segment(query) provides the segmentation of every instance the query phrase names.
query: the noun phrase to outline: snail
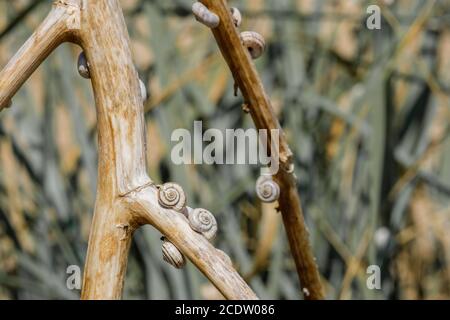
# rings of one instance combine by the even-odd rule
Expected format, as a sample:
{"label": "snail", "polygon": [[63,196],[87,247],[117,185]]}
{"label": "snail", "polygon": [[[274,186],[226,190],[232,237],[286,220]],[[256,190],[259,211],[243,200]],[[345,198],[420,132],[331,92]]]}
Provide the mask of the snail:
{"label": "snail", "polygon": [[220,21],[220,20],[219,16],[212,12],[203,4],[199,2],[195,2],[192,6],[192,11],[196,19],[196,20],[210,28],[215,28],[219,25]]}
{"label": "snail", "polygon": [[232,261],[230,257],[223,251],[219,249],[216,249],[217,252],[219,256],[225,263],[226,264],[230,266],[232,266]]}
{"label": "snail", "polygon": [[158,201],[161,206],[170,209],[172,209],[179,212],[183,212],[186,204],[186,196],[181,186],[175,183],[166,183],[158,188]]}
{"label": "snail", "polygon": [[230,8],[230,9],[232,16],[233,22],[236,27],[240,27],[240,26],[242,22],[242,16],[240,12],[237,8],[233,7]]}
{"label": "snail", "polygon": [[258,179],[256,183],[256,193],[260,200],[266,203],[270,203],[274,202],[279,199],[280,193],[280,188],[276,182],[274,181],[270,175],[263,175],[258,178]]}
{"label": "snail", "polygon": [[258,58],[264,53],[266,44],[264,39],[261,35],[256,32],[250,31],[245,31],[240,34],[241,40],[243,44],[248,50],[250,54],[253,59],[257,59]]}
{"label": "snail", "polygon": [[213,214],[207,210],[200,208],[191,210],[188,217],[190,227],[195,231],[202,234],[205,238],[209,240],[213,240],[217,232],[217,222]]}
{"label": "snail", "polygon": [[174,244],[167,240],[163,237],[162,239],[163,241],[162,248],[163,260],[165,261],[174,267],[178,269],[180,269],[184,267],[186,263],[186,260],[184,256],[180,251]]}
{"label": "snail", "polygon": [[147,92],[146,87],[144,83],[140,78],[139,81],[140,89],[142,100],[142,101],[146,101],[148,97],[147,94]]}
{"label": "snail", "polygon": [[90,79],[89,64],[87,60],[84,52],[81,52],[78,58],[78,64],[77,62],[78,71],[81,76],[86,79]]}

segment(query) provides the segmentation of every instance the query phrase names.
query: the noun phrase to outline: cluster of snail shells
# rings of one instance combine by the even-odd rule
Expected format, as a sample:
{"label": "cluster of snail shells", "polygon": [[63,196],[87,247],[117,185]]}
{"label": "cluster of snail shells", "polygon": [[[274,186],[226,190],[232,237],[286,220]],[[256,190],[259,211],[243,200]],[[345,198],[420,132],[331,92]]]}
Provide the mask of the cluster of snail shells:
{"label": "cluster of snail shells", "polygon": [[[90,79],[91,78],[90,71],[90,65],[88,61],[84,52],[84,51],[79,54],[77,64],[77,69],[80,76],[86,79]],[[145,85],[141,79],[139,79],[140,92],[142,100],[143,101],[147,100],[148,96],[147,95],[147,90]]]}
{"label": "cluster of snail shells", "polygon": [[266,203],[270,203],[274,202],[278,200],[280,195],[280,188],[278,184],[274,181],[271,175],[262,175],[257,179],[256,186],[256,192],[258,197],[261,201]]}
{"label": "cluster of snail shells", "polygon": [[[191,209],[186,207],[186,196],[181,186],[175,183],[167,183],[158,187],[158,201],[161,206],[165,208],[174,210],[186,216],[188,219],[191,229],[203,235],[207,240],[212,241],[215,237],[218,229],[216,220],[213,214],[207,210],[201,208]],[[164,260],[176,268],[182,268],[185,263],[185,257],[175,245],[163,237],[162,251]]]}
{"label": "cluster of snail shells", "polygon": [[256,32],[252,31],[243,31],[245,32],[241,32],[240,36],[242,44],[246,47],[249,52],[252,59],[257,59],[262,56],[265,50],[266,46],[265,40],[263,36]]}
{"label": "cluster of snail shells", "polygon": [[[256,32],[252,31],[245,31],[240,34],[241,41],[243,45],[247,48],[252,58],[255,59],[261,57],[265,50],[266,44],[263,36]],[[220,23],[220,17],[216,14],[212,12],[203,4],[199,2],[195,2],[192,7],[192,11],[197,21],[203,24],[212,29],[218,27]],[[242,16],[240,12],[236,7],[230,8],[230,13],[235,27],[239,28],[242,23]]]}

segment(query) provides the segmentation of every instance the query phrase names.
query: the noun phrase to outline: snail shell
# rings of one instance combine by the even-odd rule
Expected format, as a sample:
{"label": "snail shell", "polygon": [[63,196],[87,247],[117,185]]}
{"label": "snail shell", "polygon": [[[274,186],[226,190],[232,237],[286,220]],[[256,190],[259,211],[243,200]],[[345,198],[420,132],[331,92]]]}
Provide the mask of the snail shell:
{"label": "snail shell", "polygon": [[213,240],[217,232],[218,227],[217,226],[217,222],[213,214],[207,210],[202,208],[198,208],[189,212],[189,224],[192,229],[197,232],[201,233],[206,238],[209,240]]}
{"label": "snail shell", "polygon": [[163,256],[163,260],[165,261],[174,267],[178,269],[180,269],[184,267],[186,263],[186,260],[184,256],[174,244],[167,240],[163,238],[162,251]]}
{"label": "snail shell", "polygon": [[78,71],[81,76],[86,79],[90,79],[90,77],[89,64],[87,60],[84,52],[81,52],[78,58],[78,62],[77,65]]}
{"label": "snail shell", "polygon": [[142,100],[142,101],[146,101],[148,97],[147,94],[147,92],[146,87],[144,83],[140,78],[139,81],[140,89]]}
{"label": "snail shell", "polygon": [[230,8],[230,9],[232,16],[233,22],[236,27],[240,27],[240,26],[242,22],[242,16],[240,12],[237,8],[233,7]]}
{"label": "snail shell", "polygon": [[241,40],[243,44],[248,50],[250,54],[253,59],[257,59],[258,58],[264,53],[266,45],[265,41],[262,35],[258,34],[257,32],[249,31],[245,31],[240,34]]}
{"label": "snail shell", "polygon": [[271,176],[266,176],[264,175],[259,177],[256,183],[256,193],[260,200],[266,203],[270,203],[274,202],[279,199],[280,193],[280,188],[278,184],[273,180]]}
{"label": "snail shell", "polygon": [[158,190],[158,201],[160,205],[166,208],[175,210],[176,211],[182,212],[185,207],[186,203],[186,196],[181,186],[175,183],[164,183]]}
{"label": "snail shell", "polygon": [[196,19],[196,20],[210,28],[215,28],[219,25],[220,21],[220,20],[219,16],[212,12],[203,4],[199,2],[195,2],[192,6],[192,11]]}

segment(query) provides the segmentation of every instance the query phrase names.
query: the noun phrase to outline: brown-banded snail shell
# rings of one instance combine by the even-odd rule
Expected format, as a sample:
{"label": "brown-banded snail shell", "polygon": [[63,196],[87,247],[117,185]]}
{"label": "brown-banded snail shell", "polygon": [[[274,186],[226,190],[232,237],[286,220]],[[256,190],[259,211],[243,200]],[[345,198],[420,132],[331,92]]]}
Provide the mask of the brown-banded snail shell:
{"label": "brown-banded snail shell", "polygon": [[161,206],[170,209],[177,211],[182,212],[185,207],[186,203],[186,196],[181,186],[175,183],[166,183],[158,188],[158,201]]}
{"label": "brown-banded snail shell", "polygon": [[192,11],[196,19],[196,20],[210,28],[215,28],[219,25],[220,21],[220,20],[219,16],[212,12],[203,4],[199,2],[195,2],[192,6]]}
{"label": "brown-banded snail shell", "polygon": [[202,234],[206,239],[210,240],[214,239],[217,232],[218,227],[217,226],[217,222],[213,214],[207,210],[200,208],[190,210],[188,218],[190,227],[195,231]]}
{"label": "brown-banded snail shell", "polygon": [[164,238],[163,237],[162,252],[163,256],[163,260],[165,261],[174,267],[178,269],[180,269],[184,267],[186,263],[186,260],[184,256],[174,244]]}
{"label": "brown-banded snail shell", "polygon": [[81,52],[78,58],[77,67],[79,73],[82,77],[86,79],[90,79],[89,63],[88,62],[84,52]]}
{"label": "brown-banded snail shell", "polygon": [[233,7],[230,8],[230,9],[232,16],[233,22],[236,27],[240,27],[240,26],[242,22],[242,16],[240,12],[237,8]]}
{"label": "brown-banded snail shell", "polygon": [[257,59],[258,58],[264,53],[266,45],[265,41],[262,35],[258,34],[257,32],[249,31],[245,31],[240,34],[241,40],[243,44],[248,50],[250,54],[253,59]]}
{"label": "brown-banded snail shell", "polygon": [[274,202],[279,199],[280,193],[280,188],[278,184],[274,181],[270,175],[263,175],[258,178],[258,179],[256,183],[256,191],[258,198],[262,201],[266,203],[270,203]]}

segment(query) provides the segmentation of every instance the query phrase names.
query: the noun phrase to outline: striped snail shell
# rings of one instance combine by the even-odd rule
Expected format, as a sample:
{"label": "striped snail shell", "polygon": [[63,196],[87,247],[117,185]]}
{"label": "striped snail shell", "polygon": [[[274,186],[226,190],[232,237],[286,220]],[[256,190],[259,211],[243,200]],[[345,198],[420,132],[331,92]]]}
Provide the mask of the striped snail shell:
{"label": "striped snail shell", "polygon": [[279,199],[280,193],[280,188],[278,184],[273,180],[271,176],[265,175],[261,175],[258,179],[256,183],[256,191],[258,198],[262,201],[266,203],[270,203],[274,202]]}
{"label": "striped snail shell", "polygon": [[148,97],[147,94],[147,92],[146,87],[144,83],[140,78],[139,81],[140,89],[142,100],[142,101],[146,101]]}
{"label": "striped snail shell", "polygon": [[174,244],[164,238],[163,237],[162,252],[163,256],[163,260],[165,261],[174,267],[178,269],[180,269],[184,267],[186,263],[186,260],[184,256]]}
{"label": "striped snail shell", "polygon": [[192,11],[196,19],[196,20],[210,28],[215,28],[219,25],[220,21],[220,20],[219,16],[212,12],[203,4],[199,2],[195,2],[192,6]]}
{"label": "striped snail shell", "polygon": [[77,66],[79,74],[84,78],[86,79],[90,79],[90,77],[89,64],[87,60],[84,52],[81,52],[78,58]]}
{"label": "striped snail shell", "polygon": [[259,58],[264,52],[265,50],[266,44],[264,39],[263,36],[256,32],[250,31],[245,31],[240,34],[241,40],[243,44],[248,50],[252,58],[255,59]]}
{"label": "striped snail shell", "polygon": [[240,27],[240,26],[242,22],[242,16],[240,12],[237,8],[233,7],[230,8],[230,9],[232,16],[233,22],[236,27]]}
{"label": "striped snail shell", "polygon": [[161,206],[170,209],[177,211],[182,212],[185,207],[186,203],[186,196],[181,186],[175,183],[166,183],[158,188],[158,201]]}
{"label": "striped snail shell", "polygon": [[213,214],[207,210],[200,208],[190,210],[188,218],[190,227],[195,231],[202,234],[206,239],[210,240],[214,239],[217,232],[218,227],[217,226],[217,222]]}

